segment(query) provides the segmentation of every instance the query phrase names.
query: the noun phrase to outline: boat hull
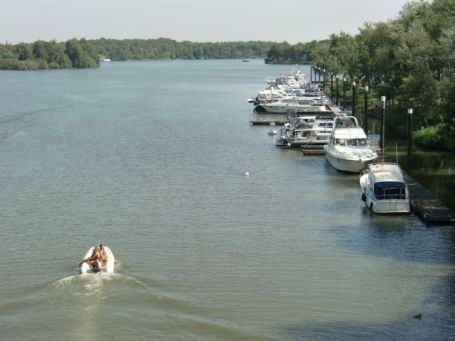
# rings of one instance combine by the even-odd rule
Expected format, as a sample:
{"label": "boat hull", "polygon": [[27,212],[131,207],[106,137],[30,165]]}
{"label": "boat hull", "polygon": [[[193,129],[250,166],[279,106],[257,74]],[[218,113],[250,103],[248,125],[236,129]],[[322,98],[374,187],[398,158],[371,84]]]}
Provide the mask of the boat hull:
{"label": "boat hull", "polygon": [[368,196],[367,195],[365,203],[368,208],[373,212],[379,214],[410,214],[410,206],[409,201],[405,200],[375,200]]}
{"label": "boat hull", "polygon": [[376,158],[369,158],[365,159],[365,158],[361,159],[361,158],[355,160],[353,159],[346,159],[338,157],[329,152],[325,149],[327,161],[331,164],[331,166],[340,171],[352,173],[359,173],[365,169],[368,165],[376,160]]}

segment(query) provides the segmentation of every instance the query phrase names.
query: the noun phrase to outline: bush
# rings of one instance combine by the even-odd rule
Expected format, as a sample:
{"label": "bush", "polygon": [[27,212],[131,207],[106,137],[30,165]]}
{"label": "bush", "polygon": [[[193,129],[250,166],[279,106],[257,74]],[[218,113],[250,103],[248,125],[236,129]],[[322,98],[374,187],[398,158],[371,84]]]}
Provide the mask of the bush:
{"label": "bush", "polygon": [[453,143],[455,136],[455,131],[453,127],[448,125],[449,124],[442,123],[432,126],[424,127],[413,133],[413,140],[415,144],[420,146],[424,148],[451,151],[455,151],[455,147]]}

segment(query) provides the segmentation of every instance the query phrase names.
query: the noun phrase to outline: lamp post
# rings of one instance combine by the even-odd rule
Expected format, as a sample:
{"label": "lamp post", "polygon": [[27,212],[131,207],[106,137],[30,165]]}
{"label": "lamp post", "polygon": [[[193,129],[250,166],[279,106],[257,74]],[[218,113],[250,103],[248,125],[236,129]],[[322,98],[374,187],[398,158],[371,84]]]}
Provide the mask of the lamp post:
{"label": "lamp post", "polygon": [[381,141],[380,146],[381,144],[382,157],[382,161],[384,161],[385,141],[385,118],[386,100],[386,96],[381,96],[382,107],[381,126]]}
{"label": "lamp post", "polygon": [[343,110],[345,110],[346,102],[346,77],[343,77]]}
{"label": "lamp post", "polygon": [[336,105],[339,106],[339,93],[338,88],[339,90],[338,85],[339,77],[337,73],[336,78]]}
{"label": "lamp post", "polygon": [[412,120],[413,108],[408,108],[407,113],[408,113],[407,118],[407,157],[409,158],[411,157],[412,149]]}
{"label": "lamp post", "polygon": [[330,97],[332,101],[334,100],[333,93],[333,74],[330,74],[331,82],[331,86]]}
{"label": "lamp post", "polygon": [[355,117],[356,111],[356,82],[354,81],[352,85],[352,113]]}
{"label": "lamp post", "polygon": [[323,69],[323,91],[325,94],[326,84],[326,71],[327,70]]}
{"label": "lamp post", "polygon": [[364,104],[364,130],[368,135],[368,93],[369,89],[368,85],[365,85]]}

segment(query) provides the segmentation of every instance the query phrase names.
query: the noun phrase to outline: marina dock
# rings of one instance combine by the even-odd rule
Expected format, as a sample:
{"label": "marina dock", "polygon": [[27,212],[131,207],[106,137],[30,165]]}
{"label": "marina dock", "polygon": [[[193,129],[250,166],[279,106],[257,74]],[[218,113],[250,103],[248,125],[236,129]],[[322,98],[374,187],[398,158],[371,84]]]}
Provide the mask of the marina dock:
{"label": "marina dock", "polygon": [[410,195],[410,203],[414,213],[427,224],[455,224],[455,214],[447,207],[432,193],[426,189],[413,178],[405,173],[403,172],[407,183]]}
{"label": "marina dock", "polygon": [[[329,98],[323,94],[319,94],[319,106],[314,103],[310,104],[308,109],[304,104],[298,105],[292,102],[287,103],[288,107],[291,103],[295,108],[291,109],[287,109],[287,113],[282,113],[269,105],[276,112],[271,112],[263,109],[268,103],[275,103],[279,101],[280,96],[273,92],[274,88],[267,89],[261,96],[261,91],[256,98],[258,102],[262,95],[266,100],[260,105],[255,104],[260,110],[256,111],[256,106],[253,111],[250,123],[253,125],[282,125],[289,122],[291,115],[294,111],[297,113],[313,114],[315,115],[320,114],[321,107],[325,105],[325,110],[333,115],[347,114],[351,112],[345,112]],[[408,186],[409,194],[409,203],[411,207],[411,211],[425,223],[430,225],[455,224],[455,213],[452,211],[432,193],[410,176],[403,171],[403,175]],[[322,144],[312,142],[304,143],[300,145],[294,139],[293,142],[288,141],[290,146],[296,147],[300,149],[304,156],[319,155],[324,155],[325,151]],[[380,138],[378,134],[368,135],[368,142],[373,151],[380,152],[379,143]],[[298,80],[298,77],[290,77],[277,78],[277,83],[290,82],[291,84]],[[314,88],[314,82],[308,83],[306,81],[305,86],[309,88]],[[278,96],[274,101],[271,100],[273,96]],[[249,100],[250,103],[254,103],[254,100]],[[277,144],[277,146],[285,146],[283,145]],[[300,97],[301,100],[306,97]]]}
{"label": "marina dock", "polygon": [[272,113],[274,114],[262,113],[253,113],[253,116],[250,122],[253,125],[268,125],[273,124],[278,125],[282,125],[288,122],[288,119],[286,114],[280,114]]}

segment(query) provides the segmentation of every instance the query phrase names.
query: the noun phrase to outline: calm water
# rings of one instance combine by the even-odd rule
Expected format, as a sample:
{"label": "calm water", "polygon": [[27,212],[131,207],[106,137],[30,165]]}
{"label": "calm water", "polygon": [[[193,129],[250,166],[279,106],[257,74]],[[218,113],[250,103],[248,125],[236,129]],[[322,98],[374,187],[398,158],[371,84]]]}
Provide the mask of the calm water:
{"label": "calm water", "polygon": [[[277,149],[267,127],[249,126],[251,107],[245,100],[264,86],[264,78],[290,72],[290,67],[264,65],[260,60],[247,63],[232,61],[166,61],[103,64],[99,70],[0,72],[0,258],[0,339],[11,340],[189,340],[404,340],[447,339],[455,337],[455,233],[452,227],[427,228],[414,216],[374,217],[362,208],[358,177],[337,173],[319,156],[304,158],[298,151]],[[76,264],[91,245],[101,242],[111,247],[117,259],[115,275],[76,276]],[[421,321],[412,317],[422,312]]]}

